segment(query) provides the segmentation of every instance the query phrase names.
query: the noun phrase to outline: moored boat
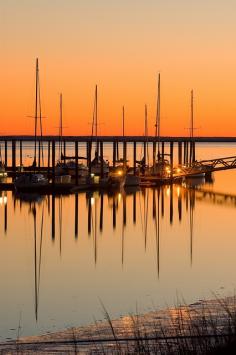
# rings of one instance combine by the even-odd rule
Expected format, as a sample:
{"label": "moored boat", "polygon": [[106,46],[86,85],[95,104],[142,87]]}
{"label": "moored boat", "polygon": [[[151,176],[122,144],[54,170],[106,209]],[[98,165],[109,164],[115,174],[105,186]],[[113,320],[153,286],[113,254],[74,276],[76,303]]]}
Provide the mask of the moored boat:
{"label": "moored boat", "polygon": [[26,173],[21,175],[17,176],[14,182],[14,185],[17,191],[24,192],[38,192],[45,189],[45,187],[48,187],[48,180],[43,174],[33,173]]}
{"label": "moored boat", "polygon": [[7,177],[7,173],[5,168],[5,164],[1,161],[0,162],[0,179],[3,178]]}

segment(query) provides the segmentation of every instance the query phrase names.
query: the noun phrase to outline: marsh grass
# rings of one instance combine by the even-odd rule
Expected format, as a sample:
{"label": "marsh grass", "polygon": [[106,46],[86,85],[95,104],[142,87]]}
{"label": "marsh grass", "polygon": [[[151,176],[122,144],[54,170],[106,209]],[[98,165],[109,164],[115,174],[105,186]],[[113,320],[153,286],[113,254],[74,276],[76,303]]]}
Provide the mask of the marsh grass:
{"label": "marsh grass", "polygon": [[96,352],[91,351],[91,354],[97,353],[108,354],[150,354],[173,355],[183,355],[188,354],[195,355],[210,354],[214,355],[229,354],[236,354],[236,297],[231,298],[229,302],[215,297],[214,307],[210,306],[206,303],[202,303],[196,307],[192,307],[184,305],[171,309],[168,324],[163,324],[161,320],[150,323],[148,325],[141,321],[142,318],[138,315],[130,315],[129,332],[129,336],[125,337],[124,332],[122,337],[118,334],[114,325],[107,311],[103,305],[104,314],[110,328],[113,342],[108,346],[103,344],[101,350],[97,347]]}

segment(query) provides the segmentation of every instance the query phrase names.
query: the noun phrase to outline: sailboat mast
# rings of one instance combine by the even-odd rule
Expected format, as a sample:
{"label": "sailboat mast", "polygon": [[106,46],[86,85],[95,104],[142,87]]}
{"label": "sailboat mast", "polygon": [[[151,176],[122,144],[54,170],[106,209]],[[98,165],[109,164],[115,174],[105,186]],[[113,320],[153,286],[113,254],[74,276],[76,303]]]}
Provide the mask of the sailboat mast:
{"label": "sailboat mast", "polygon": [[99,151],[98,136],[98,93],[97,86],[96,84],[95,91],[95,128],[96,144],[96,152],[98,155]]}
{"label": "sailboat mast", "polygon": [[43,143],[42,138],[43,134],[42,119],[42,113],[41,100],[40,85],[39,74],[39,70],[38,73],[38,94],[39,110],[40,129],[40,133],[39,148],[39,155],[38,153],[39,158],[39,162],[40,162],[41,154],[42,152],[42,163],[44,167],[44,162],[43,147]]}
{"label": "sailboat mast", "polygon": [[147,141],[148,139],[148,131],[147,118],[147,114],[148,116],[147,111],[147,106],[145,103],[145,137]]}
{"label": "sailboat mast", "polygon": [[157,121],[158,127],[158,158],[160,155],[160,107],[161,109],[160,102],[160,72],[158,75],[158,98],[157,111],[157,115],[158,123]]}
{"label": "sailboat mast", "polygon": [[193,90],[191,90],[191,114],[190,129],[190,139],[193,139],[194,122],[194,99]]}
{"label": "sailboat mast", "polygon": [[39,69],[38,58],[36,58],[36,79],[35,96],[35,129],[34,133],[35,137],[34,154],[34,166],[36,166],[36,160],[37,142],[37,129],[38,111],[38,87]]}
{"label": "sailboat mast", "polygon": [[62,105],[63,104],[62,97],[62,92],[60,95],[60,114],[59,129],[59,160],[61,160],[62,150],[62,122],[63,118]]}
{"label": "sailboat mast", "polygon": [[147,106],[145,103],[145,130],[146,146],[146,150],[148,162],[148,167],[149,165],[149,156],[148,141],[148,113]]}
{"label": "sailboat mast", "polygon": [[98,122],[97,119],[98,121],[97,113],[98,115],[97,106],[97,97],[98,95],[97,90],[97,86],[96,84],[95,93],[95,134],[97,138],[98,132]]}
{"label": "sailboat mast", "polygon": [[155,136],[158,137],[158,161],[160,158],[160,72],[158,75],[158,83],[157,96],[156,113],[155,133]]}
{"label": "sailboat mast", "polygon": [[123,105],[122,110],[122,134],[124,138],[125,132],[125,109]]}

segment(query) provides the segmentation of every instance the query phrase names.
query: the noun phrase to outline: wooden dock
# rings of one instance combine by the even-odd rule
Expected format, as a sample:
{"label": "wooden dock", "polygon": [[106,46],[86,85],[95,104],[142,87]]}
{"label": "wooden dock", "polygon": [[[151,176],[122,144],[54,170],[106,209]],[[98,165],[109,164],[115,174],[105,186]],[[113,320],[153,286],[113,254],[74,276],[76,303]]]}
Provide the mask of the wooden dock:
{"label": "wooden dock", "polygon": [[[158,155],[162,159],[168,158],[170,166],[170,172],[169,176],[162,177],[141,175],[143,185],[150,185],[169,184],[180,181],[183,177],[194,175],[198,172],[210,173],[214,171],[230,169],[236,168],[236,156],[202,161],[196,161],[196,145],[200,142],[236,142],[236,137],[196,137],[192,138],[186,137],[149,137],[139,136],[101,136],[97,137],[85,136],[64,136],[62,140],[62,159],[65,162],[68,155],[68,143],[70,147],[71,158],[76,162],[75,175],[72,188],[79,185],[78,161],[82,157],[91,173],[91,169],[92,153],[95,146],[98,151],[99,155],[103,161],[104,153],[104,144],[110,143],[112,146],[112,158],[110,164],[111,167],[115,167],[118,161],[118,155],[119,145],[122,145],[122,156],[120,159],[126,167],[127,161],[127,156],[133,156],[130,162],[134,175],[138,175],[138,164],[141,164],[137,159],[137,144],[141,144],[143,148],[143,167],[147,166],[148,158],[148,151],[147,146],[153,150],[149,161],[150,165],[154,165]],[[4,162],[9,176],[14,178],[19,172],[19,167],[22,166],[24,153],[28,148],[28,142],[35,143],[35,136],[0,136],[2,161]],[[56,154],[59,138],[55,136],[45,136],[37,138],[37,144],[40,148],[44,143],[44,157],[46,164],[42,162],[42,156],[38,154],[36,167],[24,167],[24,171],[31,172],[39,172],[47,175],[52,180],[52,186],[55,186]],[[83,144],[86,152],[84,157],[79,156],[79,144]],[[177,165],[181,168],[181,172],[177,173],[174,169],[174,155],[177,157]],[[12,184],[0,184],[0,188],[9,189],[13,189]],[[173,153],[176,148],[178,154]],[[101,171],[101,177],[103,177],[103,171]]]}

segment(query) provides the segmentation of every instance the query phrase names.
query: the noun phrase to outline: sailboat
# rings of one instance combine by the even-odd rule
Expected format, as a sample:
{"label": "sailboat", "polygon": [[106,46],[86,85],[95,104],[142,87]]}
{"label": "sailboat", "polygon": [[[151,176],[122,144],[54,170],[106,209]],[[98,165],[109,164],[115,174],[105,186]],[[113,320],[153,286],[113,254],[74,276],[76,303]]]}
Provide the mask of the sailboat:
{"label": "sailboat", "polygon": [[[134,169],[130,167],[127,165],[128,161],[127,159],[125,162],[124,158],[122,159],[115,160],[118,165],[110,169],[110,173],[109,175],[113,177],[115,179],[119,180],[121,185],[125,187],[136,186],[140,185],[140,178],[138,175],[134,174]],[[125,109],[123,105],[122,110],[122,132],[123,138],[125,135]]]}
{"label": "sailboat", "polygon": [[[190,144],[194,142],[194,135],[193,133],[195,128],[194,127],[194,97],[193,90],[191,90],[191,106],[190,123]],[[189,175],[186,175],[186,179],[192,179],[190,178],[196,179],[194,178],[201,179],[205,178],[205,172],[202,172],[202,171],[201,167],[196,166],[193,170],[194,170],[194,174]],[[191,165],[191,162],[190,163]]]}
{"label": "sailboat", "polygon": [[109,171],[109,162],[104,160],[99,154],[99,150],[98,133],[98,102],[97,97],[98,99],[97,90],[97,86],[96,84],[95,91],[94,110],[93,114],[92,131],[92,138],[93,136],[93,131],[95,127],[95,131],[96,145],[95,155],[94,159],[91,162],[91,173],[97,176],[101,176],[103,170],[103,177],[108,177]]}
{"label": "sailboat", "polygon": [[[59,158],[58,160],[55,168],[56,172],[56,180],[63,182],[69,182],[70,178],[68,177],[74,177],[76,174],[76,162],[74,158],[72,157],[67,157],[63,155],[62,150],[63,124],[62,126],[63,121],[62,102],[62,94],[60,94],[60,112],[59,133]],[[78,177],[80,178],[87,177],[88,175],[88,169],[86,165],[82,163],[78,162]],[[68,160],[67,162],[65,161]],[[60,180],[65,180],[63,181]]]}
{"label": "sailboat", "polygon": [[62,161],[62,132],[63,128],[62,123],[62,94],[60,94],[60,111],[59,130],[59,158],[56,165],[55,170],[55,182],[58,183],[70,183],[71,181],[71,175],[69,175],[66,168],[66,164]]}
{"label": "sailboat", "polygon": [[[38,192],[48,186],[48,180],[43,174],[34,172],[35,173],[25,173],[17,176],[14,182],[14,185],[17,191],[28,192],[33,192],[37,191]],[[36,160],[37,148],[37,131],[38,119],[40,119],[41,136],[42,134],[42,128],[41,105],[40,95],[39,74],[39,65],[38,58],[36,58],[36,80],[35,103],[35,114],[34,118],[35,120],[34,143],[34,160],[32,166],[35,172],[37,164]],[[38,109],[39,111],[39,118],[38,115]],[[40,144],[38,148],[40,149]],[[40,157],[40,150],[39,154]]]}
{"label": "sailboat", "polygon": [[160,72],[158,75],[158,87],[157,100],[156,115],[155,134],[157,138],[158,149],[157,158],[154,164],[152,171],[153,174],[162,177],[168,176],[170,173],[170,164],[168,160],[164,158],[164,157],[160,152],[160,115],[161,101],[160,88],[161,90],[160,83]]}

